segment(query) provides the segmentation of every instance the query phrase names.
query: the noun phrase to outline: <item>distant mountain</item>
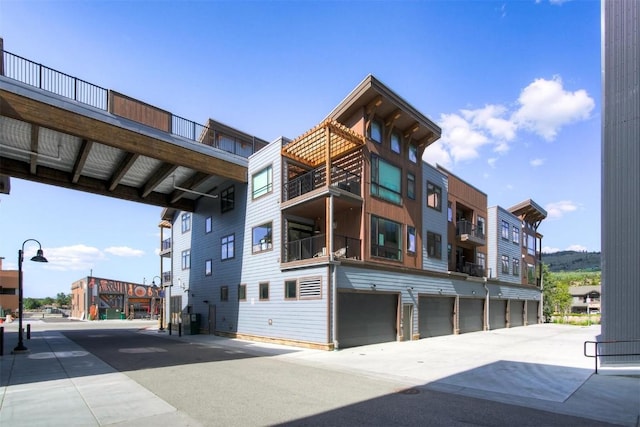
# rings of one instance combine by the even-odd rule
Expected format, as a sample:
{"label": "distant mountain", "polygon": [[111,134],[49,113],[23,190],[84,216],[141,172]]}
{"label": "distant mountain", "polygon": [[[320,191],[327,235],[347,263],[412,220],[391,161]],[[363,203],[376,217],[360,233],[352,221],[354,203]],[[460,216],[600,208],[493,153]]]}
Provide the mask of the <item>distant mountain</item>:
{"label": "distant mountain", "polygon": [[554,253],[542,253],[542,262],[548,265],[551,272],[572,271],[601,271],[601,253],[597,252],[559,251]]}

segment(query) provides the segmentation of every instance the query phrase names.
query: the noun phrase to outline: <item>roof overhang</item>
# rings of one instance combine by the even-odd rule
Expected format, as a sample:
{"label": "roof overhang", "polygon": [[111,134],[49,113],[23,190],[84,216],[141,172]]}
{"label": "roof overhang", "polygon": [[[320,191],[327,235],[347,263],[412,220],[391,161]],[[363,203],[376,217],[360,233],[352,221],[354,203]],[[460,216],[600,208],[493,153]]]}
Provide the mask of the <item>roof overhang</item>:
{"label": "roof overhang", "polygon": [[540,224],[547,216],[547,212],[540,206],[532,200],[529,199],[515,205],[508,209],[511,213],[519,217],[524,221],[534,227],[536,230]]}

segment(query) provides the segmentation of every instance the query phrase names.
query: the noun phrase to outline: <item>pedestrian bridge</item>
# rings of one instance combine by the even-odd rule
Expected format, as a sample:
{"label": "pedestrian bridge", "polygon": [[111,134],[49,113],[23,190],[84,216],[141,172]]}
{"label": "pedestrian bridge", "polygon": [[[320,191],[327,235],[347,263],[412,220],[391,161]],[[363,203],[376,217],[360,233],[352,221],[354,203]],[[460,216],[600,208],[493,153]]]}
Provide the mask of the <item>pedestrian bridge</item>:
{"label": "pedestrian bridge", "polygon": [[247,157],[264,146],[267,142],[210,119],[204,126],[115,91],[101,87],[3,50],[0,38],[0,175],[18,178],[162,207],[193,211],[196,200],[204,195],[216,197],[218,185],[228,179],[247,183]]}

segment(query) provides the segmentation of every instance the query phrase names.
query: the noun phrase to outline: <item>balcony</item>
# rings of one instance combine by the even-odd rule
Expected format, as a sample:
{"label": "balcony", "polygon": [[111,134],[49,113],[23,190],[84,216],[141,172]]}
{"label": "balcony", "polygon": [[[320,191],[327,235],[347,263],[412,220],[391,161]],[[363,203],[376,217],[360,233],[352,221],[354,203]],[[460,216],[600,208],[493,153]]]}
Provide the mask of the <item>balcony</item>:
{"label": "balcony", "polygon": [[483,229],[479,227],[475,224],[469,221],[465,220],[461,220],[456,223],[456,236],[458,241],[461,242],[471,243],[472,245],[479,246],[484,246],[486,243],[486,238]]}
{"label": "balcony", "polygon": [[486,273],[485,269],[482,265],[468,262],[466,262],[456,267],[458,271],[468,274],[469,276],[480,277],[485,277]]}
{"label": "balcony", "polygon": [[[283,262],[285,263],[324,257],[328,257],[329,255],[326,245],[326,234],[319,234],[314,236],[288,242],[284,244],[285,249]],[[357,239],[344,236],[334,235],[334,258],[338,259],[342,258],[361,259],[360,248],[360,239]]]}
{"label": "balcony", "polygon": [[161,241],[161,247],[159,255],[162,256],[169,256],[171,252],[172,246],[171,238],[168,238]]}
{"label": "balcony", "polygon": [[[283,201],[291,200],[323,187],[327,184],[326,167],[319,167],[289,180],[283,183]],[[360,195],[361,177],[344,169],[334,166],[331,175],[331,186],[336,187],[356,195]]]}

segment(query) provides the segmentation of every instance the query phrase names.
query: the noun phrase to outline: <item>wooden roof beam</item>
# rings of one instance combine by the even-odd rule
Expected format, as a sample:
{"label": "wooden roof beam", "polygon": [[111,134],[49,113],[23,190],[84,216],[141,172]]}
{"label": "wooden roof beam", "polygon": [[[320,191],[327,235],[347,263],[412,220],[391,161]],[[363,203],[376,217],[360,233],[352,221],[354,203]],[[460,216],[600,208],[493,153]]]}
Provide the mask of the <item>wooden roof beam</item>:
{"label": "wooden roof beam", "polygon": [[37,163],[38,157],[36,153],[38,153],[39,137],[39,132],[40,126],[32,124],[31,129],[31,145],[30,166],[30,173],[35,175],[37,172]]}
{"label": "wooden roof beam", "polygon": [[72,171],[72,183],[76,184],[80,177],[83,169],[85,165],[94,142],[84,139],[83,140]]}

